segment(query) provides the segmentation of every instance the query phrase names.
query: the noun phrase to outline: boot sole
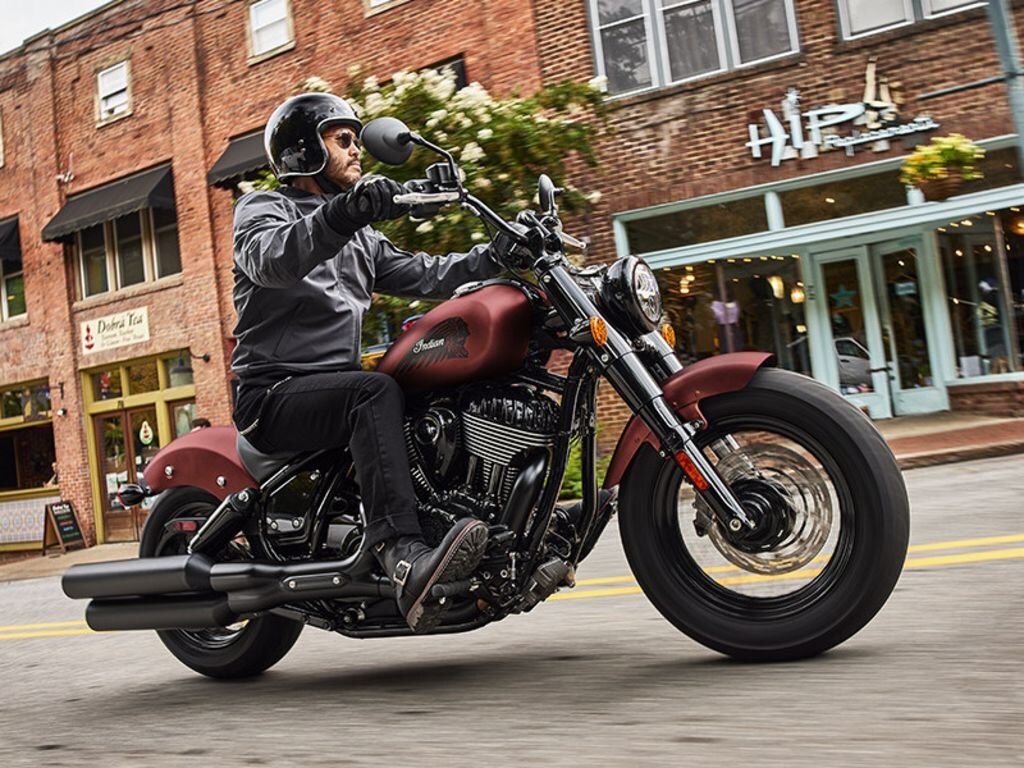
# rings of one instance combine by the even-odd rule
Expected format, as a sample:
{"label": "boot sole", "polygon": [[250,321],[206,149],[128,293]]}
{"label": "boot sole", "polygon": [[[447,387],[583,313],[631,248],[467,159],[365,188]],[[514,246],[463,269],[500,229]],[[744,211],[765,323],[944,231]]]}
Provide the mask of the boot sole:
{"label": "boot sole", "polygon": [[440,621],[446,606],[436,601],[426,602],[433,586],[463,579],[472,574],[484,555],[488,538],[488,527],[480,521],[468,526],[461,531],[452,544],[406,615],[407,622],[415,633],[423,633],[432,630]]}

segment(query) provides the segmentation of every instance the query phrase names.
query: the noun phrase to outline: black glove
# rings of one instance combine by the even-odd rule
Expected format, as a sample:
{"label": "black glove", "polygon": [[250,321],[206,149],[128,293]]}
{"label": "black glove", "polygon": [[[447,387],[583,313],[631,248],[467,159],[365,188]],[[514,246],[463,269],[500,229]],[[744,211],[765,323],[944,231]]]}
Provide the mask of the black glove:
{"label": "black glove", "polygon": [[363,177],[348,191],[333,198],[325,207],[324,216],[330,226],[340,233],[350,235],[370,223],[398,218],[408,212],[408,205],[394,203],[394,196],[405,192],[404,188],[396,181],[380,175],[369,175]]}
{"label": "black glove", "polygon": [[[505,266],[516,269],[524,269],[532,265],[532,253],[525,247],[518,244],[507,234],[499,230],[491,242],[490,249],[492,256]],[[526,233],[526,227],[518,223],[509,223],[512,227],[522,234]]]}

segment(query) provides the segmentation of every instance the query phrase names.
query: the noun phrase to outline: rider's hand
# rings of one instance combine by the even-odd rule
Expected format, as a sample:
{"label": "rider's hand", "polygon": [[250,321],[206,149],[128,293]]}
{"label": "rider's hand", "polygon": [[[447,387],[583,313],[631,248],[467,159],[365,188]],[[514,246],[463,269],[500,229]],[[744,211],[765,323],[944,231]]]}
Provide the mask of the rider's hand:
{"label": "rider's hand", "polygon": [[406,192],[398,182],[384,176],[371,174],[363,177],[348,191],[332,199],[327,205],[324,215],[330,225],[340,232],[350,233],[370,223],[398,218],[408,212],[408,205],[394,203],[394,196]]}
{"label": "rider's hand", "polygon": [[[502,264],[512,268],[527,268],[532,262],[532,254],[527,248],[517,243],[508,235],[500,230],[491,241],[490,249],[493,257]],[[517,223],[509,223],[512,227],[523,234],[527,231],[525,227]]]}

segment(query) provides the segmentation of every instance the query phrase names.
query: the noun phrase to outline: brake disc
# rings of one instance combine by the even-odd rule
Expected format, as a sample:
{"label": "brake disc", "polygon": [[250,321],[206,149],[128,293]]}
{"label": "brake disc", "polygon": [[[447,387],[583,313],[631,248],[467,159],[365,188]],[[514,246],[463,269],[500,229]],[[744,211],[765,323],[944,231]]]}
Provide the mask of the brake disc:
{"label": "brake disc", "polygon": [[760,483],[771,491],[770,496],[785,501],[785,509],[774,508],[769,514],[785,515],[781,528],[772,539],[770,547],[753,550],[744,541],[742,545],[720,526],[705,503],[698,496],[695,502],[697,529],[706,533],[718,551],[731,563],[747,571],[765,575],[777,575],[795,571],[811,563],[824,547],[832,528],[833,516],[833,502],[826,470],[810,458],[781,445],[769,443],[738,444],[733,440],[715,442],[719,460],[715,467],[725,483],[732,487]]}

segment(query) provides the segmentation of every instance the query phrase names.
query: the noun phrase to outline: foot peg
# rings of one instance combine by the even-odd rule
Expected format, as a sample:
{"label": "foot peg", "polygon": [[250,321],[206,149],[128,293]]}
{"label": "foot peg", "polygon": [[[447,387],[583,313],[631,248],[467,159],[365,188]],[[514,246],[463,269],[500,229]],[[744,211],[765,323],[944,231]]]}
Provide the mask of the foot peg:
{"label": "foot peg", "polygon": [[435,584],[431,589],[431,597],[439,600],[460,595],[467,594],[477,589],[481,583],[475,579],[468,579],[466,580],[458,581],[445,584]]}

